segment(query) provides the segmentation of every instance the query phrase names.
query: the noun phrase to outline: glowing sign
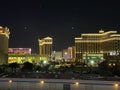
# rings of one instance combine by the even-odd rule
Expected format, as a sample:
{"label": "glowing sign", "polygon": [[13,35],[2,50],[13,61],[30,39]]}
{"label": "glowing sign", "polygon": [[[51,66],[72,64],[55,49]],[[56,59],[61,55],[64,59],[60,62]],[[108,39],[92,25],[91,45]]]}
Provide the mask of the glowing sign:
{"label": "glowing sign", "polygon": [[119,52],[117,52],[113,51],[115,52],[110,52],[109,55],[111,56],[115,56],[119,55]]}
{"label": "glowing sign", "polygon": [[8,53],[17,54],[31,54],[31,48],[9,48],[8,51]]}

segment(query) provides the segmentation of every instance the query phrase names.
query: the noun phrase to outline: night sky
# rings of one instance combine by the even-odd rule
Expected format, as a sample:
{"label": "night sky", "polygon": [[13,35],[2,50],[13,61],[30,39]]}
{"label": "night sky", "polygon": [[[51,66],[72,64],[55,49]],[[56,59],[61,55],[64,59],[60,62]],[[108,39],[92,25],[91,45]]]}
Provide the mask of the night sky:
{"label": "night sky", "polygon": [[47,36],[48,36],[52,37],[54,41],[53,48],[55,50],[61,50],[74,45],[74,37],[77,37],[81,35],[79,34],[90,32],[94,33],[95,32],[97,33],[101,28],[105,30],[106,31],[111,30],[115,30],[119,31],[120,29],[120,4],[119,0],[2,0],[0,6],[0,25],[3,26],[7,26],[10,30],[10,32],[9,47],[14,48],[32,48],[32,53],[38,53],[38,38],[43,38]]}

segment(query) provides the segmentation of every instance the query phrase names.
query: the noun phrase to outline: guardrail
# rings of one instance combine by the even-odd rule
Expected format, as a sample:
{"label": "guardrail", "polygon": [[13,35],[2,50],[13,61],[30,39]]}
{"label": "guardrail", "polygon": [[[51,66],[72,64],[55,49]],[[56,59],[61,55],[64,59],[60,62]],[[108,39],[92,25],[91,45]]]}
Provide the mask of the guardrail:
{"label": "guardrail", "polygon": [[30,79],[26,78],[28,79],[22,78],[0,78],[0,90],[102,90],[100,89],[105,90],[120,90],[119,85],[120,87],[120,82],[114,81],[105,81],[89,80],[76,80],[60,79]]}

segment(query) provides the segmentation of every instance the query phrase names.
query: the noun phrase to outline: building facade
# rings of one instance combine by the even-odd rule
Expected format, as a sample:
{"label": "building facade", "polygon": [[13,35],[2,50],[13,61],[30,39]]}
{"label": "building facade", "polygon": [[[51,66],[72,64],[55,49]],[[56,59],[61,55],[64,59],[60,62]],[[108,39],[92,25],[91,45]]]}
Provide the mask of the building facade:
{"label": "building facade", "polygon": [[70,62],[74,62],[75,60],[75,46],[71,46],[71,47],[66,48],[68,49],[63,49],[63,59],[68,60]]}
{"label": "building facade", "polygon": [[39,53],[42,59],[42,57],[44,57],[48,59],[46,60],[50,60],[51,56],[52,50],[53,39],[50,37],[46,37],[42,39],[38,39],[39,45]]}
{"label": "building facade", "polygon": [[8,64],[13,63],[24,64],[22,63],[29,62],[33,64],[38,65],[40,64],[40,55],[36,54],[15,54],[17,53],[11,54],[12,53],[8,54]]}
{"label": "building facade", "polygon": [[24,64],[22,63],[29,62],[36,65],[40,65],[41,61],[40,60],[40,55],[38,54],[31,54],[31,50],[32,52],[31,48],[8,48],[8,64],[13,63]]}
{"label": "building facade", "polygon": [[99,63],[103,60],[106,59],[120,59],[120,34],[117,34],[117,31],[109,31],[105,32],[102,30],[100,30],[99,33],[93,33],[81,34],[81,37],[77,37],[75,38],[76,56],[76,60],[82,62],[83,62],[90,65],[95,64],[97,65]]}
{"label": "building facade", "polygon": [[62,51],[52,51],[51,60],[53,61],[57,61],[55,62],[59,61],[62,61],[63,57],[62,56]]}
{"label": "building facade", "polygon": [[9,39],[10,31],[9,33],[9,28],[5,27],[5,28],[0,26],[0,64],[7,64],[8,56],[8,49]]}
{"label": "building facade", "polygon": [[71,46],[73,47],[68,47],[68,52],[70,56],[71,61],[73,61],[74,63],[75,59],[75,46]]}
{"label": "building facade", "polygon": [[8,53],[11,54],[31,54],[31,48],[8,48]]}

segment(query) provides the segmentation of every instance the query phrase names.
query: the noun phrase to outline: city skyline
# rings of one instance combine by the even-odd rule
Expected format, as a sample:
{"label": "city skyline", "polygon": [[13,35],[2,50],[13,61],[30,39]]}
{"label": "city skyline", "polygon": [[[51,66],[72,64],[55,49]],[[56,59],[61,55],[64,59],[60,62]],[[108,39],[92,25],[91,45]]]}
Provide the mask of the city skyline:
{"label": "city skyline", "polygon": [[10,30],[10,34],[9,47],[12,48],[32,48],[32,53],[38,53],[38,39],[41,38],[39,39],[49,36],[53,38],[53,49],[56,50],[61,50],[74,45],[74,38],[78,36],[83,33],[90,33],[88,32],[95,33],[93,32],[98,33],[98,32],[101,28],[106,31],[112,30],[116,30],[119,31],[119,18],[120,20],[119,14],[120,16],[119,7],[119,2],[110,0],[108,1],[101,0],[95,1],[83,0],[85,1],[76,0],[72,1],[72,0],[67,1],[56,0],[58,1],[52,0],[35,0],[37,1],[31,0],[9,1],[5,0],[0,3],[2,3],[0,7],[1,12],[0,19],[0,25],[4,27],[5,26],[7,26]]}

